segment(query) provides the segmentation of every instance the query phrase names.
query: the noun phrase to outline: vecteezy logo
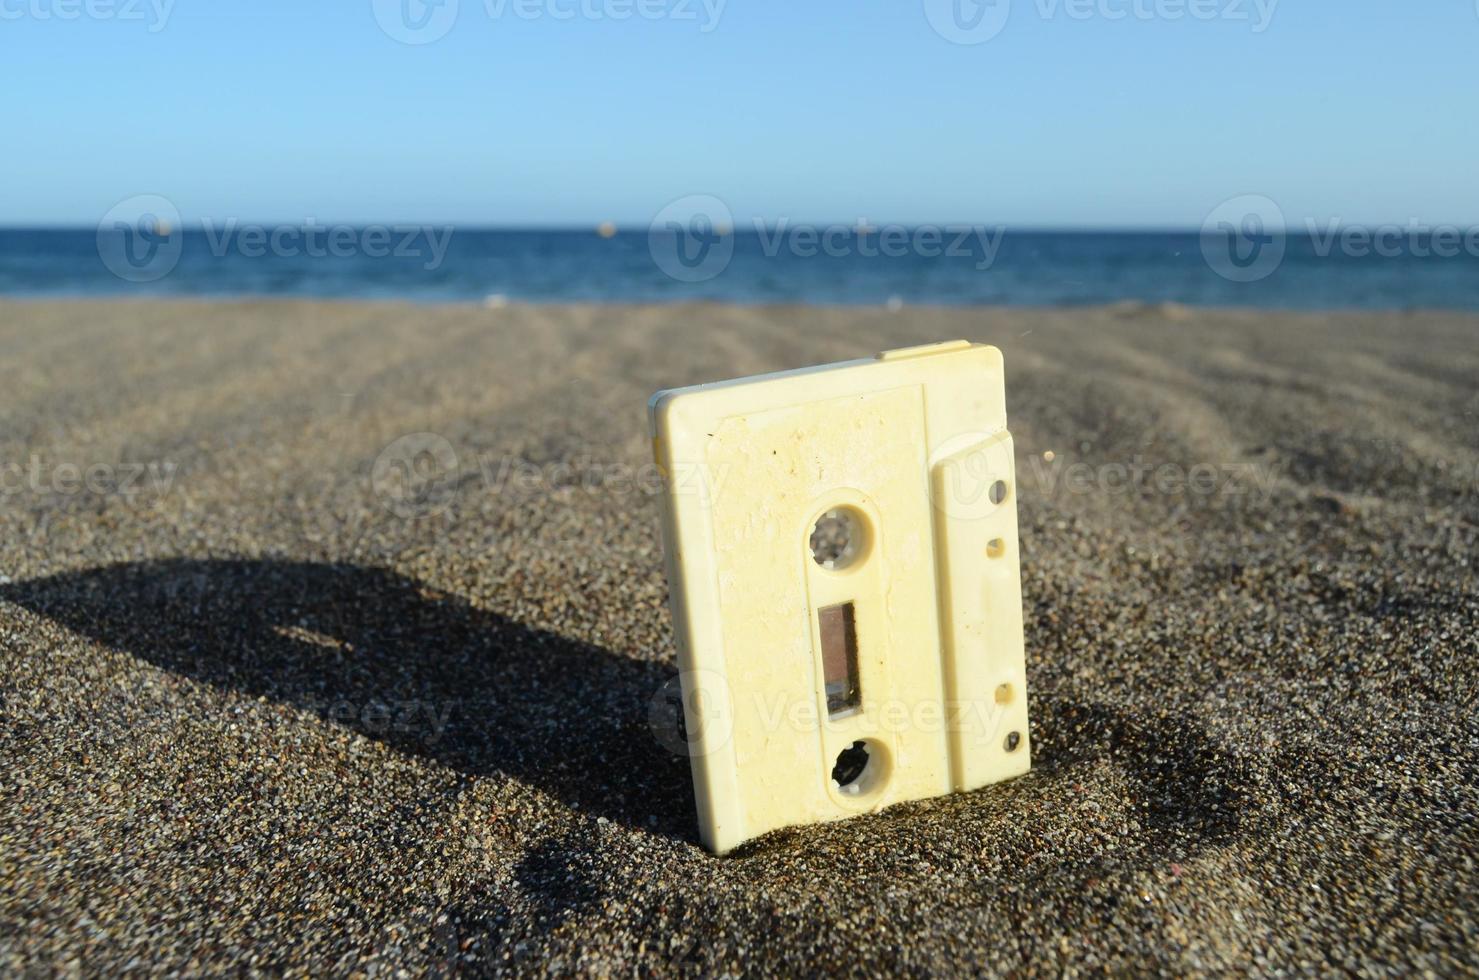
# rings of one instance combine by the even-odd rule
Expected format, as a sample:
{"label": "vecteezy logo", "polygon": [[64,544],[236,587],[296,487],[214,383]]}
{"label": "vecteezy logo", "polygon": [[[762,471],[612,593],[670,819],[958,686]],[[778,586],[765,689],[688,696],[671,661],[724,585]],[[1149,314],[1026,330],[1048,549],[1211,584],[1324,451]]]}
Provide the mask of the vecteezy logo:
{"label": "vecteezy logo", "polygon": [[383,32],[393,39],[405,44],[416,45],[431,43],[445,36],[457,21],[459,0],[372,0],[376,19]]}
{"label": "vecteezy logo", "polygon": [[387,509],[401,518],[412,519],[434,516],[449,508],[456,497],[459,460],[449,441],[436,433],[420,432],[402,436],[385,447],[375,460],[371,473],[371,486],[376,496]]}
{"label": "vecteezy logo", "polygon": [[1014,492],[1014,464],[1011,438],[1005,433],[966,432],[946,440],[931,455],[933,476],[932,503],[937,509],[957,520],[983,520],[997,513],[1001,505],[1011,500]]}
{"label": "vecteezy logo", "polygon": [[1222,203],[1209,214],[1203,223],[1200,239],[1204,259],[1214,272],[1232,282],[1249,283],[1261,280],[1272,274],[1282,262],[1286,247],[1285,219],[1281,209],[1272,199],[1259,195],[1240,195]]}
{"label": "vecteezy logo", "polygon": [[[699,669],[670,678],[650,699],[648,707],[649,728],[657,742],[674,755],[689,758],[706,756],[728,745],[733,732],[733,709],[728,682],[721,673]],[[688,689],[685,694],[683,680],[688,680]]]}
{"label": "vecteezy logo", "polygon": [[955,44],[972,45],[986,42],[998,35],[1005,28],[1010,12],[1011,0],[924,0],[924,11],[929,24],[939,36]]}
{"label": "vecteezy logo", "polygon": [[137,195],[119,202],[104,215],[98,226],[96,240],[99,256],[106,267],[117,277],[126,281],[140,283],[157,281],[170,273],[179,261],[183,242],[183,235],[179,213],[171,201],[159,195]]}
{"label": "vecteezy logo", "polygon": [[672,279],[689,283],[707,281],[722,273],[732,258],[734,247],[732,215],[727,206],[719,199],[710,195],[689,195],[667,204],[654,218],[649,229],[649,251],[658,267]]}

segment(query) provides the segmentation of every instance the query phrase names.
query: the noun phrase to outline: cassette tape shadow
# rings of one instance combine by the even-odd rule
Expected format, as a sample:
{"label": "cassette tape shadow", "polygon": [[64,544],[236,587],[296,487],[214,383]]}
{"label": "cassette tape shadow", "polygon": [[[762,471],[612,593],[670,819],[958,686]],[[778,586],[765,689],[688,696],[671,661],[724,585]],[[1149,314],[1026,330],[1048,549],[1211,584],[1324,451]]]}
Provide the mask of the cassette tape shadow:
{"label": "cassette tape shadow", "polygon": [[644,712],[646,699],[661,682],[665,669],[510,620],[387,570],[345,565],[278,561],[172,560],[117,565],[4,586],[0,596],[85,636],[186,677],[294,706],[323,720],[471,775],[503,773],[596,815],[675,838],[692,839],[693,794],[686,767],[650,738]]}

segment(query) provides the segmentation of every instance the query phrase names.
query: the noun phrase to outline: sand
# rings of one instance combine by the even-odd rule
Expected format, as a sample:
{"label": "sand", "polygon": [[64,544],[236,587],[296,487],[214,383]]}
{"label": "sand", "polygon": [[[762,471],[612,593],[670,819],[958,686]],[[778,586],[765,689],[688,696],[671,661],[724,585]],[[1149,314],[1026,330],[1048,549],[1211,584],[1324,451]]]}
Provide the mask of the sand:
{"label": "sand", "polygon": [[[1479,527],[1479,317],[1427,312],[1302,315],[1130,306],[1088,310],[864,310],[704,306],[418,307],[359,303],[0,302],[0,972],[595,973],[774,973],[1479,972],[1479,626],[1474,565]],[[687,764],[652,733],[649,708],[675,670],[643,407],[654,389],[864,355],[885,348],[954,337],[994,342],[1005,352],[1017,465],[1035,770],[1019,781],[841,823],[774,833],[721,860],[698,846]]]}

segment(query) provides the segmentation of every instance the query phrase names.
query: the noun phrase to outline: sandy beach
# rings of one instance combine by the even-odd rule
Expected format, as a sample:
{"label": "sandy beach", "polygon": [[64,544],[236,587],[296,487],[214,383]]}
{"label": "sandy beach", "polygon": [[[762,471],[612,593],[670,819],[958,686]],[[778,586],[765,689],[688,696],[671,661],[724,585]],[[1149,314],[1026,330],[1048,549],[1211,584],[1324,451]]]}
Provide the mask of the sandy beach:
{"label": "sandy beach", "polygon": [[[491,308],[354,302],[0,301],[0,973],[28,975],[160,972],[745,974],[1479,972],[1479,588],[1479,316],[1431,312],[1296,314],[1135,305],[1073,310],[570,305]],[[1034,770],[1022,780],[827,826],[779,831],[718,859],[699,846],[687,760],[666,748],[652,706],[676,671],[644,402],[657,389],[839,360],[959,336],[1003,350],[1017,466]]]}

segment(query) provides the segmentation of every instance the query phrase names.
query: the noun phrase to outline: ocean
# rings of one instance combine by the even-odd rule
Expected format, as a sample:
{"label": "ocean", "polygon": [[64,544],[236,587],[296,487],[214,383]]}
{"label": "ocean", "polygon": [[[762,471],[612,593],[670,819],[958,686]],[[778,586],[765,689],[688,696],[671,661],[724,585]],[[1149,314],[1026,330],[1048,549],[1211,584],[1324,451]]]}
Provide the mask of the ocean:
{"label": "ocean", "polygon": [[1252,232],[1046,232],[964,226],[877,229],[793,227],[739,231],[671,227],[667,230],[495,230],[434,226],[263,226],[229,224],[186,229],[120,225],[113,229],[0,229],[0,295],[32,297],[150,296],[388,298],[417,302],[716,301],[744,303],[1006,305],[1066,305],[1138,302],[1292,309],[1479,308],[1479,236],[1464,231],[1376,234],[1258,236]]}

